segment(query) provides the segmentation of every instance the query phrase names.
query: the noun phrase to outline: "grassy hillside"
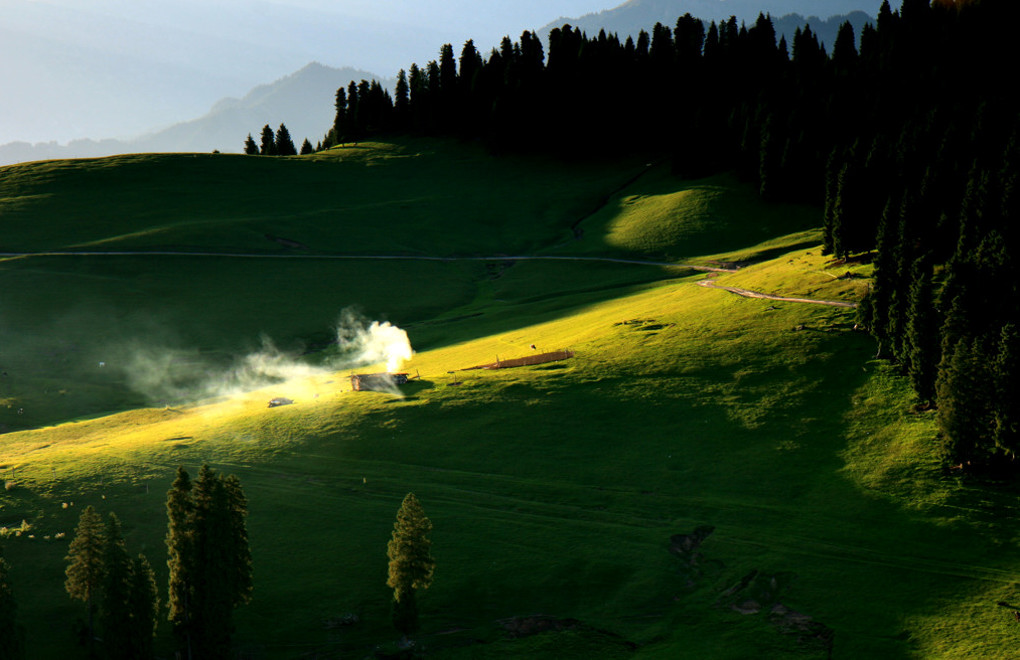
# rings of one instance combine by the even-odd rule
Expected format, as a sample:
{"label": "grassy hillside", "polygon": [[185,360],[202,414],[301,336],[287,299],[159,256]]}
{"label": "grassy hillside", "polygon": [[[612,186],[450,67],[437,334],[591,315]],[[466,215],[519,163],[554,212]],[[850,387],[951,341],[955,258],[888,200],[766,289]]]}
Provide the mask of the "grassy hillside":
{"label": "grassy hillside", "polygon": [[[401,498],[414,490],[434,523],[435,584],[422,598],[422,645],[434,657],[713,657],[936,657],[1010,657],[1016,630],[1011,612],[995,603],[1017,601],[1016,493],[943,476],[930,451],[931,413],[911,414],[908,387],[890,367],[872,360],[873,342],[853,330],[852,309],[744,298],[697,284],[706,276],[687,269],[594,261],[410,261],[108,256],[32,256],[0,262],[4,284],[0,362],[13,365],[0,397],[35,401],[19,418],[8,410],[7,425],[48,426],[0,435],[0,474],[13,485],[0,495],[0,526],[31,525],[3,540],[34,659],[74,656],[71,622],[83,613],[61,590],[67,538],[85,504],[119,514],[131,552],[145,551],[163,575],[164,499],[174,468],[208,463],[240,477],[249,499],[256,588],[253,602],[236,613],[238,648],[255,658],[363,657],[395,643],[387,608],[385,545]],[[810,209],[763,206],[734,180],[673,181],[661,165],[494,160],[468,147],[416,141],[293,159],[140,156],[102,161],[34,165],[0,170],[6,252],[81,249],[239,251],[266,254],[341,255],[666,257],[750,264],[714,278],[718,284],[792,296],[854,301],[865,286],[868,267],[833,265],[820,255]],[[284,347],[323,346],[339,310],[352,304],[405,326],[418,353],[405,368],[418,376],[401,397],[349,391],[344,372],[323,372],[224,400],[147,407],[104,348],[148,342],[227,362],[266,332]],[[572,348],[571,360],[519,369],[458,371],[467,367],[531,353]],[[289,182],[290,216],[279,201],[263,214],[248,201],[267,181]],[[188,205],[208,210],[204,230],[189,222],[173,181],[188,189],[216,179]],[[80,226],[94,208],[73,201],[86,193],[107,201],[117,226]],[[342,208],[332,200],[312,171],[351,182]],[[408,186],[434,194],[416,217],[398,203]],[[339,629],[327,623],[351,611],[360,623]],[[291,396],[296,405],[267,409],[272,396]],[[267,232],[308,246],[300,249],[264,239]],[[158,645],[165,654],[172,643],[164,625]]]}

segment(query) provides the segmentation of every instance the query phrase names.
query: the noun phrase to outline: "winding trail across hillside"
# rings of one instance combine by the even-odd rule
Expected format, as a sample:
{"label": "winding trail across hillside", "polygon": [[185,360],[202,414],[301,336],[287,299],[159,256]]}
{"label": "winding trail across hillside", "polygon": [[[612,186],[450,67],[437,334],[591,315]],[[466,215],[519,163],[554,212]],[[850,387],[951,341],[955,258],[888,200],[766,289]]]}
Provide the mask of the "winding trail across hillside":
{"label": "winding trail across hillside", "polygon": [[[0,252],[0,258],[57,257],[147,257],[152,256],[257,259],[349,260],[368,260],[454,262],[463,261],[491,262],[510,261],[564,261],[614,263],[646,266],[682,268],[709,273],[729,273],[737,271],[737,266],[727,268],[692,264],[592,256],[518,255],[441,257],[421,255],[347,255],[325,254],[284,254],[184,251],[55,251],[33,252]],[[797,303],[816,304],[856,309],[857,303],[781,296],[734,287],[721,286],[709,278],[698,282],[699,286],[723,290],[745,297]]]}
{"label": "winding trail across hillside", "polygon": [[649,266],[682,268],[704,272],[723,273],[734,272],[737,268],[725,268],[691,264],[602,257],[574,256],[537,256],[519,255],[442,257],[418,255],[347,255],[325,254],[282,254],[181,251],[46,251],[42,252],[0,252],[0,258],[53,257],[117,257],[121,256],[136,257],[140,256],[199,257],[260,259],[348,260],[393,260],[446,262],[469,261],[493,262],[498,261],[570,261],[616,263]]}
{"label": "winding trail across hillside", "polygon": [[789,297],[781,296],[734,287],[723,286],[715,283],[714,281],[707,279],[698,282],[698,285],[704,287],[724,290],[737,295],[745,297],[788,302],[815,304],[849,308],[857,308],[857,303],[841,301],[836,301]]}

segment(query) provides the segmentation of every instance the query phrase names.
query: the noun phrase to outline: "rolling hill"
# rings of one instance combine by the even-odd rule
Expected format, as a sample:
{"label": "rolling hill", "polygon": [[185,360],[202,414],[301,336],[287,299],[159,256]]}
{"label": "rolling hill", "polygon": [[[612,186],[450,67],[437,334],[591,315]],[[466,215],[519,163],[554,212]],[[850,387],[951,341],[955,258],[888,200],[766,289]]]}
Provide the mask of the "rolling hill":
{"label": "rolling hill", "polygon": [[273,82],[255,87],[242,98],[223,98],[205,114],[132,139],[75,140],[63,145],[54,142],[33,144],[17,142],[0,145],[0,165],[50,159],[97,157],[128,153],[167,152],[210,152],[214,150],[230,153],[243,152],[244,130],[252,133],[257,139],[259,130],[268,123],[274,130],[285,122],[298,147],[306,137],[313,145],[320,140],[333,121],[333,106],[336,90],[354,80],[379,80],[385,86],[392,87],[393,82],[368,72],[348,67],[336,68],[313,62],[296,72]]}
{"label": "rolling hill", "polygon": [[[765,204],[729,175],[683,181],[649,158],[569,163],[538,157],[492,158],[473,145],[418,139],[372,143],[291,159],[215,155],[148,155],[28,164],[0,169],[0,367],[0,419],[9,432],[0,436],[0,526],[32,658],[62,658],[75,654],[72,625],[82,611],[61,589],[67,535],[88,503],[122,518],[129,549],[163,566],[164,496],[177,466],[211,465],[240,478],[248,498],[256,583],[253,602],[235,612],[237,651],[255,658],[358,657],[397,652],[385,584],[385,547],[400,500],[413,490],[432,520],[436,579],[423,596],[420,647],[437,658],[796,657],[1009,657],[1016,625],[1010,611],[1020,562],[1012,492],[942,473],[934,456],[931,414],[911,411],[909,387],[855,327],[851,308],[742,297],[700,282],[790,297],[854,303],[867,285],[870,265],[835,263],[820,255],[817,208]],[[401,367],[413,377],[400,396],[349,391],[351,369],[379,369],[341,356],[333,329],[343,309],[405,328],[416,354]],[[229,393],[161,400],[144,387],[178,373],[157,366],[195,367],[191,383],[208,381],[266,347],[263,334],[296,371]],[[574,352],[569,360],[514,369],[462,369],[558,348]],[[165,656],[173,643],[164,623],[156,645]],[[266,407],[272,397],[289,397],[294,405]]]}

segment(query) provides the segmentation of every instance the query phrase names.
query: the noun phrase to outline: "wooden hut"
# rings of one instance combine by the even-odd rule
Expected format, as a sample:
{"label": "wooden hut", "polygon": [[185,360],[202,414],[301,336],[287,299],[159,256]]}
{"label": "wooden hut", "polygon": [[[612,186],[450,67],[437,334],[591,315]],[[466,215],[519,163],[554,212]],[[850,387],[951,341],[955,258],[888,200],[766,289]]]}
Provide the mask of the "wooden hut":
{"label": "wooden hut", "polygon": [[391,390],[394,386],[403,385],[408,382],[408,374],[404,373],[378,373],[374,374],[353,374],[350,376],[352,389],[355,391],[386,391]]}

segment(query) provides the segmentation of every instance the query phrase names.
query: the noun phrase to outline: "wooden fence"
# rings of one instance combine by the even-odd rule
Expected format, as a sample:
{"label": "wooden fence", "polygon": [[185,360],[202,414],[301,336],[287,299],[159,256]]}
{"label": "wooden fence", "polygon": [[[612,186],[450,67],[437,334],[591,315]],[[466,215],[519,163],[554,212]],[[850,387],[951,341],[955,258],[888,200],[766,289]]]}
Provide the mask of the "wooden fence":
{"label": "wooden fence", "polygon": [[497,361],[493,363],[471,367],[461,370],[514,368],[515,367],[530,366],[552,362],[565,360],[574,357],[574,353],[569,350],[561,350],[552,352],[530,355],[522,357],[502,360],[497,356]]}

